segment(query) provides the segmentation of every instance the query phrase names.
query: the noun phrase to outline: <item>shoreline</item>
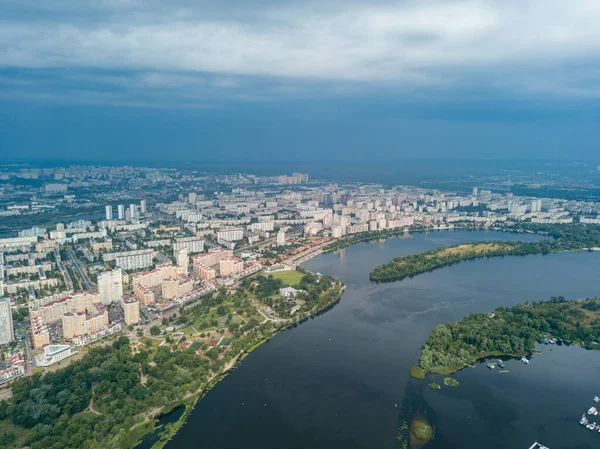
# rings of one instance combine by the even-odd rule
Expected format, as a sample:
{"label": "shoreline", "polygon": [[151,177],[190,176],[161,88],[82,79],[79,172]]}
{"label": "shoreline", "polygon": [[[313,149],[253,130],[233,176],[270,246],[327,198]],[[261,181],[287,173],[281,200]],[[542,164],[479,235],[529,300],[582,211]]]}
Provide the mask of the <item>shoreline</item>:
{"label": "shoreline", "polygon": [[[220,373],[216,374],[203,386],[198,390],[187,397],[163,407],[158,414],[154,416],[150,422],[155,421],[164,415],[169,413],[179,406],[184,406],[185,410],[180,418],[176,421],[165,426],[164,432],[159,433],[159,440],[152,445],[151,449],[163,449],[177,433],[181,427],[185,424],[187,419],[201,399],[213,389],[217,384],[223,380],[252,352],[256,349],[269,341],[281,332],[288,330],[325,313],[341,301],[342,295],[347,287],[342,281],[337,280],[340,291],[336,298],[320,309],[311,311],[308,316],[296,321],[292,320],[278,328],[274,329],[272,334],[259,341],[246,350],[242,350]],[[148,435],[157,430],[154,425],[150,430],[139,437],[132,448],[135,449],[143,440]],[[143,422],[137,426],[144,426]]]}
{"label": "shoreline", "polygon": [[[307,317],[296,321],[292,321],[274,331],[271,335],[257,343],[247,350],[243,351],[236,357],[235,362],[225,370],[212,378],[204,387],[202,391],[198,392],[174,405],[170,405],[170,410],[160,413],[153,418],[155,420],[180,405],[187,407],[182,415],[176,422],[169,424],[164,433],[151,449],[163,449],[176,434],[183,425],[200,400],[232,371],[255,349],[267,342],[279,333],[303,323],[309,319],[313,319],[329,310],[339,303],[346,286],[342,281],[337,280],[341,285],[340,291],[336,298],[321,309],[312,311]],[[515,234],[527,234],[525,232],[510,228],[494,229],[479,229],[475,227],[463,226],[453,226],[449,227],[440,227],[421,229],[404,229],[380,235],[369,235],[355,240],[349,239],[345,240],[343,245],[328,249],[324,248],[322,252],[309,256],[303,263],[321,254],[332,253],[336,251],[353,245],[383,238],[389,238],[404,234],[422,233],[430,231],[450,231],[455,230],[478,231],[508,232]],[[430,371],[424,374],[453,374],[470,365],[466,364],[451,371],[438,372]],[[502,356],[516,358],[515,354],[490,353],[487,357],[498,357]],[[139,445],[143,438],[155,430],[154,426],[150,431],[141,436],[133,447]],[[477,358],[470,363],[474,363],[481,358]],[[574,251],[585,251],[585,249],[579,249]],[[339,240],[330,245],[335,245]],[[191,401],[187,405],[185,401]],[[538,235],[539,233],[532,233]]]}

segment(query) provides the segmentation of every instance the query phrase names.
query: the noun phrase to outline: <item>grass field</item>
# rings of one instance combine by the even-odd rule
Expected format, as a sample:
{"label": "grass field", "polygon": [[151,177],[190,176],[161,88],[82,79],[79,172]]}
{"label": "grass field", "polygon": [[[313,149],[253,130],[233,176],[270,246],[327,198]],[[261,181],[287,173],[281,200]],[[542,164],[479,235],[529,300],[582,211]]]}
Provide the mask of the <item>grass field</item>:
{"label": "grass field", "polygon": [[295,270],[291,270],[289,271],[282,271],[273,273],[272,276],[276,279],[280,280],[287,286],[298,286],[304,276],[305,275]]}
{"label": "grass field", "polygon": [[480,254],[485,253],[489,251],[498,250],[506,247],[506,245],[493,243],[480,243],[476,244],[465,244],[447,248],[442,250],[435,255],[438,256],[444,256],[449,255],[462,254],[466,253],[473,252]]}

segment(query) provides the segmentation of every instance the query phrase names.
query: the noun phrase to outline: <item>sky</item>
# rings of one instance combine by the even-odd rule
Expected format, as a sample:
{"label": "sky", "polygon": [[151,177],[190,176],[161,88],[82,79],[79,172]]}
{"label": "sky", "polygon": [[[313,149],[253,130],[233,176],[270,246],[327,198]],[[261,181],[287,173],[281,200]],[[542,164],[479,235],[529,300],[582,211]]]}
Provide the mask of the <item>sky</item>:
{"label": "sky", "polygon": [[555,159],[600,161],[600,6],[599,0],[414,0],[345,1],[282,0],[210,1],[198,0],[0,0],[0,160],[157,161],[399,161],[407,159]]}

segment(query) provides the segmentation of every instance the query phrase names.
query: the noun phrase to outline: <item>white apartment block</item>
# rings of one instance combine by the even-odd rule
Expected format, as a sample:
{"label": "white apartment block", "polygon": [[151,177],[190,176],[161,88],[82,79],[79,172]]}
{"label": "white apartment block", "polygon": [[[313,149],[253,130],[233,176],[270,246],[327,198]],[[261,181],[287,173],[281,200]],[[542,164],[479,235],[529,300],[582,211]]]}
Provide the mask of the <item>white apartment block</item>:
{"label": "white apartment block", "polygon": [[243,236],[244,232],[242,228],[233,228],[231,229],[227,229],[218,231],[217,234],[217,238],[220,239],[228,241],[238,241],[243,239]]}
{"label": "white apartment block", "polygon": [[10,300],[7,298],[0,298],[0,345],[9,343],[14,340],[14,330],[13,326],[12,313],[10,304]]}
{"label": "white apartment block", "polygon": [[103,258],[105,262],[115,260],[117,267],[127,270],[138,270],[152,266],[154,253],[154,250],[150,249],[145,249],[143,250],[129,251],[104,254]]}
{"label": "white apartment block", "polygon": [[123,284],[122,269],[116,269],[111,271],[102,273],[98,275],[98,288],[102,303],[108,305],[114,302],[121,300],[123,295]]}
{"label": "white apartment block", "polygon": [[189,237],[187,238],[181,238],[176,240],[173,244],[173,249],[176,254],[180,250],[186,249],[188,253],[199,253],[204,251],[204,240],[200,238],[196,237]]}

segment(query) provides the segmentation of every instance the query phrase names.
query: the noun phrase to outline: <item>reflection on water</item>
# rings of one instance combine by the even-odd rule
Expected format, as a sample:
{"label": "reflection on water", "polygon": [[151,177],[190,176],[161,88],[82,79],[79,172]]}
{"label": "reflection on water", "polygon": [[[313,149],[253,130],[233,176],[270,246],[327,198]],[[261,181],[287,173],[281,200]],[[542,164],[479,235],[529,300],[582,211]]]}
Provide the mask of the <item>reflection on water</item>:
{"label": "reflection on water", "polygon": [[[221,449],[239,447],[266,449],[323,449],[396,448],[400,413],[407,402],[412,410],[424,413],[436,428],[436,439],[427,447],[432,449],[528,448],[535,440],[542,441],[552,449],[600,447],[590,444],[591,435],[579,427],[578,421],[591,395],[600,394],[586,383],[599,373],[593,362],[600,354],[583,351],[575,347],[543,348],[544,354],[535,357],[528,368],[508,361],[509,373],[492,373],[481,367],[462,371],[455,376],[461,386],[451,389],[443,386],[443,379],[434,380],[442,385],[442,390],[434,391],[424,382],[410,379],[408,373],[431,329],[440,323],[458,320],[470,313],[491,311],[498,306],[562,295],[571,298],[581,298],[598,294],[597,274],[600,268],[600,253],[565,253],[543,256],[509,257],[466,262],[394,283],[374,284],[368,280],[370,270],[396,256],[429,250],[437,246],[476,240],[537,239],[533,236],[486,232],[444,231],[415,235],[408,239],[391,238],[383,242],[359,244],[345,249],[345,258],[333,253],[321,255],[305,263],[307,269],[340,278],[347,286],[342,301],[326,314],[280,334],[254,351],[244,364],[208,393],[196,407],[179,433],[167,445],[168,449],[195,449],[202,441],[202,448]],[[561,353],[572,350],[573,358]]]}

